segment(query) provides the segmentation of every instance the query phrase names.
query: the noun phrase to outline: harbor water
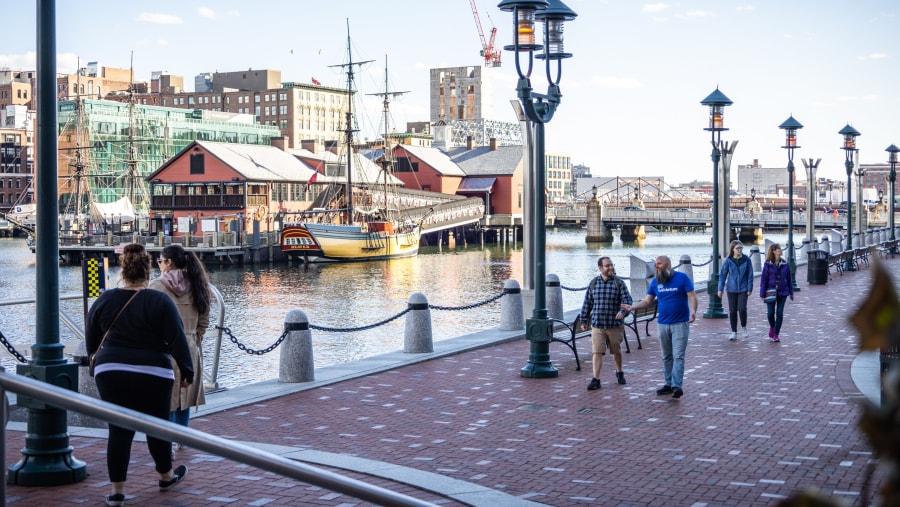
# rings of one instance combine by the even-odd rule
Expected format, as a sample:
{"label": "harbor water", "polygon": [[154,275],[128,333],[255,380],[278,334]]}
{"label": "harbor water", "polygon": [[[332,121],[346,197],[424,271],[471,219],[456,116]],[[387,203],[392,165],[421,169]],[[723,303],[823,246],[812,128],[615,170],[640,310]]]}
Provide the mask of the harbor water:
{"label": "harbor water", "polygon": [[[312,264],[308,267],[293,265],[208,266],[211,283],[221,291],[225,304],[224,325],[247,349],[260,350],[271,346],[282,333],[284,319],[289,310],[303,310],[312,325],[338,329],[358,328],[384,321],[405,310],[410,294],[423,293],[431,305],[459,307],[485,301],[502,293],[506,280],[523,281],[523,249],[518,245],[471,245],[452,248],[424,247],[416,257],[386,261]],[[585,244],[584,229],[560,229],[547,231],[546,273],[557,275],[564,288],[583,288],[597,272],[597,258],[602,254],[612,258],[620,276],[628,277],[630,254],[649,260],[668,254],[676,264],[682,255],[690,255],[694,266],[707,263],[711,250],[709,234],[650,232],[642,243]],[[346,332],[312,331],[316,369],[403,348],[405,319],[401,317],[371,329]],[[225,337],[222,344],[218,381],[223,388],[278,378],[279,349],[263,355],[248,354]],[[1,238],[0,243],[0,300],[35,297],[35,258],[21,238]],[[501,301],[463,310],[431,310],[434,341],[443,340],[498,326]],[[0,306],[0,331],[23,354],[30,357],[30,345],[35,339],[35,305]],[[82,293],[81,268],[74,266],[59,267],[60,293]],[[80,299],[60,302],[60,310],[80,325],[84,323],[84,305]],[[562,290],[565,310],[580,307],[583,291]],[[79,338],[62,324],[59,337],[69,351],[74,350]],[[215,341],[211,327],[203,344],[208,367]],[[118,267],[110,267],[107,287],[121,286]],[[708,280],[708,265],[694,268],[695,280]],[[15,360],[4,351],[2,365],[14,370]],[[783,243],[785,235],[770,235],[766,238]],[[531,308],[525,308],[526,317],[531,315]],[[217,322],[216,310],[210,322]]]}

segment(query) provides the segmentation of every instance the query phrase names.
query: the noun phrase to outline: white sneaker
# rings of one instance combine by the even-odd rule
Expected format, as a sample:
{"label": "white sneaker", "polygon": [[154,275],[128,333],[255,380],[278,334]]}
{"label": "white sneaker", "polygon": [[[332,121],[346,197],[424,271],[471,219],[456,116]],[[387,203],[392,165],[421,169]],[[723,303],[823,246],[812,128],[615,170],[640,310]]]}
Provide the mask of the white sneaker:
{"label": "white sneaker", "polygon": [[745,339],[749,338],[750,334],[748,329],[747,328],[743,328],[743,336]]}
{"label": "white sneaker", "polygon": [[734,341],[737,339],[736,336],[736,332],[731,332],[730,335],[729,339],[730,341]]}

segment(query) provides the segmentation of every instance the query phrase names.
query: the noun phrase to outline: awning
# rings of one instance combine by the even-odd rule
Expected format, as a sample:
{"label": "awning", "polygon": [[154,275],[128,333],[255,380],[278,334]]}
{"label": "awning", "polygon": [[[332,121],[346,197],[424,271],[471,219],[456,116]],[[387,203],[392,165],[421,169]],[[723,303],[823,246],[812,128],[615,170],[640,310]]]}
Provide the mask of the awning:
{"label": "awning", "polygon": [[463,180],[457,190],[457,193],[462,192],[468,192],[472,193],[477,192],[490,192],[496,181],[496,178],[490,177],[470,177]]}

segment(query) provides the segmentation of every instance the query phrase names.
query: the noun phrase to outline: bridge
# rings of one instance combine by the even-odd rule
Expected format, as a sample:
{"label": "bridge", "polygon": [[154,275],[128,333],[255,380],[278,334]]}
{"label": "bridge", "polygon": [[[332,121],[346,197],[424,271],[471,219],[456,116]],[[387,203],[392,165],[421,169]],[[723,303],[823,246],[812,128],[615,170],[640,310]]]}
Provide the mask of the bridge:
{"label": "bridge", "polygon": [[[704,211],[662,209],[627,210],[623,208],[603,207],[601,220],[607,228],[614,228],[625,225],[646,225],[665,228],[701,228],[710,227],[712,222],[712,211]],[[729,220],[730,226],[738,228],[761,228],[765,230],[786,230],[788,226],[788,213],[779,211],[773,212],[751,213],[733,209]],[[585,206],[571,206],[567,207],[552,207],[547,209],[547,225],[584,225],[587,220],[587,211]],[[815,229],[844,229],[847,224],[846,214],[825,213],[816,211],[812,217]],[[887,215],[867,212],[864,223],[871,227],[882,227],[888,225]],[[795,230],[802,230],[806,228],[807,213],[795,211],[793,218]],[[856,217],[854,213],[853,220],[855,225]]]}

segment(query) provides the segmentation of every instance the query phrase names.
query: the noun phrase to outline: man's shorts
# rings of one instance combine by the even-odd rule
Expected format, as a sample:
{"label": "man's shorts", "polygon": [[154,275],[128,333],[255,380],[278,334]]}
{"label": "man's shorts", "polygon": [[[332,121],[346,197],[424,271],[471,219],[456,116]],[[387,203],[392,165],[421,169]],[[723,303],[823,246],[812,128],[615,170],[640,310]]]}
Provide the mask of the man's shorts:
{"label": "man's shorts", "polygon": [[606,352],[608,342],[610,352],[617,355],[621,350],[621,344],[624,339],[624,326],[619,326],[614,328],[606,329],[592,327],[591,331],[592,345],[592,354],[602,354]]}

